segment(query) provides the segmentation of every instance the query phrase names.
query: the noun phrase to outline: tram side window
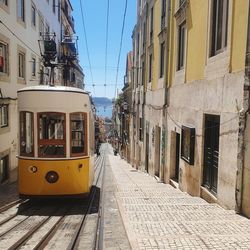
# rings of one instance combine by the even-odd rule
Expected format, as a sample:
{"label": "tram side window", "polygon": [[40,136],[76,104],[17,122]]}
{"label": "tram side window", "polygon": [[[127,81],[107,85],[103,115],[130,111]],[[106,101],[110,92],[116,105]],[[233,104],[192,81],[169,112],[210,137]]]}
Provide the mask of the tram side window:
{"label": "tram side window", "polygon": [[38,135],[39,152],[39,156],[42,157],[65,157],[66,155],[66,151],[65,147],[66,143],[65,136],[65,114],[63,113],[39,113],[38,116],[38,126],[39,126],[38,130],[39,136]]}
{"label": "tram side window", "polygon": [[70,113],[71,133],[71,156],[78,156],[87,155],[87,117],[86,113],[72,113],[71,115]]}
{"label": "tram side window", "polygon": [[33,113],[24,111],[21,111],[20,114],[20,155],[23,156],[34,156],[34,128],[33,126],[34,122]]}

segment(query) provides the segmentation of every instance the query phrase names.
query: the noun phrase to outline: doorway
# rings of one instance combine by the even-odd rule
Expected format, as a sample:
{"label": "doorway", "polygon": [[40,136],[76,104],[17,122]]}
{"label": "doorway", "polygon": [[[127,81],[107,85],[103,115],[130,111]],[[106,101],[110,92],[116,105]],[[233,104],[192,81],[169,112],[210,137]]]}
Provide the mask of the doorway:
{"label": "doorway", "polygon": [[161,136],[161,128],[158,126],[156,126],[155,133],[155,174],[158,178],[160,175],[160,152],[161,146],[160,148]]}
{"label": "doorway", "polygon": [[145,160],[145,169],[147,173],[148,171],[149,165],[148,167],[149,163],[149,135],[150,134],[146,133],[146,145]]}
{"label": "doorway", "polygon": [[174,178],[176,182],[179,182],[179,168],[180,152],[180,135],[179,133],[175,133],[176,138],[175,139],[176,143],[175,156],[175,174]]}
{"label": "doorway", "polygon": [[204,145],[204,158],[203,185],[210,191],[215,194],[217,194],[218,171],[219,151],[219,146],[220,124],[220,116],[216,115],[205,115],[205,124]]}
{"label": "doorway", "polygon": [[7,155],[1,158],[0,159],[0,183],[2,183],[8,179],[8,170],[9,160],[9,156]]}

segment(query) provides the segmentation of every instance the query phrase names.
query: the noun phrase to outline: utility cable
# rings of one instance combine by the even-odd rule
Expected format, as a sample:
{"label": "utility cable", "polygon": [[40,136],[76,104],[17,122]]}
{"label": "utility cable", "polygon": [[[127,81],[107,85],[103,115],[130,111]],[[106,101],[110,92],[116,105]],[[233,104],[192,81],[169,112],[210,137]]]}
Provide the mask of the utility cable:
{"label": "utility cable", "polygon": [[126,15],[127,9],[127,5],[128,1],[126,0],[125,5],[124,13],[123,17],[123,21],[121,34],[120,45],[118,59],[117,67],[116,76],[116,82],[115,93],[114,98],[116,97],[117,85],[118,78],[119,68],[121,53],[123,38],[124,30]]}
{"label": "utility cable", "polygon": [[108,36],[109,20],[109,0],[107,0],[107,13],[106,28],[106,39],[105,54],[105,97],[106,95],[106,88],[107,80],[106,82],[107,78],[107,59],[108,43]]}
{"label": "utility cable", "polygon": [[87,53],[88,60],[90,73],[91,74],[92,84],[93,82],[93,77],[91,64],[90,59],[88,44],[86,31],[84,19],[82,4],[82,0],[80,0],[80,4],[81,10],[82,21],[84,32],[85,41]]}
{"label": "utility cable", "polygon": [[35,54],[39,57],[41,57],[41,55],[40,55],[36,52],[27,44],[14,33],[5,23],[2,22],[4,21],[0,20],[0,22],[11,34],[15,37],[23,44]]}

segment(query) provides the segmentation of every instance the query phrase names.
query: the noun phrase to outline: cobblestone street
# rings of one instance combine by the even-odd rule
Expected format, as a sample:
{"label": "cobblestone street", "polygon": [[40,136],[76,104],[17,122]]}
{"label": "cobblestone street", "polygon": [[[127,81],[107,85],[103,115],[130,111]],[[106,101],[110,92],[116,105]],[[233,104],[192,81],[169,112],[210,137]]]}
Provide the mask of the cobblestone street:
{"label": "cobblestone street", "polygon": [[[160,183],[154,178],[146,173],[139,171],[135,169],[118,155],[114,157],[112,148],[109,144],[102,153],[107,153],[103,192],[103,248],[112,250],[119,249],[140,249],[144,250],[161,249],[250,249],[250,220],[237,214],[233,211],[224,209],[216,204],[210,204],[198,197],[193,197],[167,184]],[[3,206],[13,201],[18,198],[17,191],[17,183],[1,185],[0,196],[1,200],[0,205]]]}
{"label": "cobblestone street", "polygon": [[116,196],[121,213],[130,242],[133,249],[218,249],[250,249],[250,221],[246,218],[236,214],[234,211],[226,210],[215,204],[210,204],[198,197],[193,197],[167,184],[160,183],[154,178],[133,168],[118,156],[113,156],[111,149],[110,150],[109,159],[114,176],[118,189]]}

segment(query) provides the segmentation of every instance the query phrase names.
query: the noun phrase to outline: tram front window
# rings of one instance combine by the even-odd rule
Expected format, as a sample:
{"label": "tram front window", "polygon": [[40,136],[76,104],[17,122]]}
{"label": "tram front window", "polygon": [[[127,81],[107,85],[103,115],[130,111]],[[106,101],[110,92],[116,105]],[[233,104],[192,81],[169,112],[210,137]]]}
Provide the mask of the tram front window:
{"label": "tram front window", "polygon": [[80,156],[85,155],[87,154],[86,137],[87,139],[86,132],[86,126],[87,124],[86,113],[72,113],[71,115],[70,113],[71,129],[71,156]]}
{"label": "tram front window", "polygon": [[42,157],[65,157],[66,153],[65,152],[65,114],[61,113],[39,113],[38,115],[39,137],[39,156]]}
{"label": "tram front window", "polygon": [[33,113],[24,111],[21,111],[20,114],[20,155],[23,156],[34,156],[34,138],[33,119]]}

